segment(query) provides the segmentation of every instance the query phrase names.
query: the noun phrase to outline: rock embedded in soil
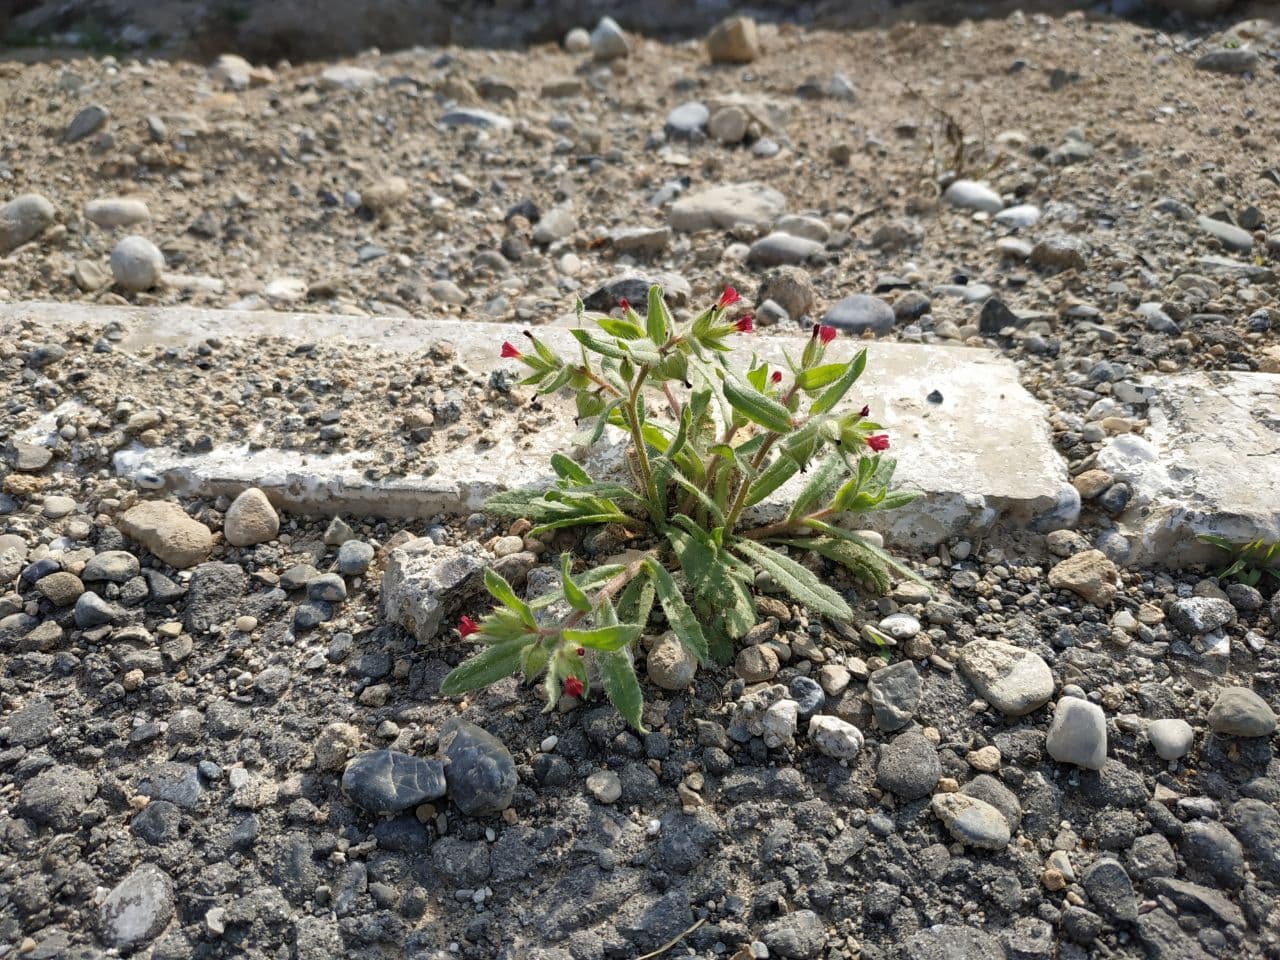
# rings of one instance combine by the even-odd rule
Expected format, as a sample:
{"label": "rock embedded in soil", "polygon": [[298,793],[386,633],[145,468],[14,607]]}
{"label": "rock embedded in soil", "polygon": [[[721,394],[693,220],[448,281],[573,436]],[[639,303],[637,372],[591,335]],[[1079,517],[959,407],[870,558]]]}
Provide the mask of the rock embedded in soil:
{"label": "rock embedded in soil", "polygon": [[41,771],[24,783],[19,794],[16,809],[17,814],[61,833],[74,829],[79,822],[82,813],[97,794],[98,786],[96,778],[87,771],[64,765],[55,765]]}
{"label": "rock embedded in soil", "polygon": [[234,546],[243,547],[264,543],[274,539],[279,534],[280,518],[264,492],[254,486],[240,493],[231,504],[224,517],[223,529],[227,542]]}
{"label": "rock embedded in soil", "polygon": [[484,816],[500,813],[511,804],[518,780],[515,762],[505,745],[496,737],[477,725],[454,717],[445,724],[441,735],[439,753],[445,761],[445,775],[449,798],[465,815]]}
{"label": "rock embedded in soil", "polygon": [[880,298],[864,294],[853,294],[838,301],[829,308],[822,318],[823,324],[854,335],[860,335],[868,331],[880,336],[892,331],[896,318],[892,306]]}
{"label": "rock embedded in soil", "polygon": [[687,689],[697,672],[697,661],[673,632],[668,631],[656,639],[648,653],[646,661],[646,670],[651,681],[661,689],[675,691]]}
{"label": "rock embedded in soil", "polygon": [[159,559],[178,569],[188,568],[208,558],[213,546],[212,532],[206,527],[192,518],[177,504],[170,501],[144,501],[126,511],[119,519],[119,527],[124,534],[140,543]]}
{"label": "rock embedded in soil", "polygon": [[390,750],[375,750],[359,754],[348,762],[342,778],[342,790],[353,803],[370,813],[377,815],[395,814],[446,795],[447,785],[443,763],[437,759],[426,759]]}
{"label": "rock embedded in soil", "polygon": [[121,550],[111,550],[98,553],[85,564],[80,576],[85,582],[107,582],[123,584],[140,573],[140,564],[137,558],[129,552]]}
{"label": "rock embedded in soil", "polygon": [[597,770],[586,777],[586,787],[591,794],[598,802],[608,805],[615,803],[622,795],[622,785],[619,776],[611,770]]}
{"label": "rock embedded in soil", "polygon": [[150,213],[146,203],[140,200],[125,198],[105,198],[91,201],[84,206],[84,218],[100,227],[111,228],[127,227],[150,220]]}
{"label": "rock embedded in soil", "polygon": [[103,939],[111,947],[128,952],[155,939],[169,923],[175,912],[174,886],[170,876],[154,864],[144,863],[123,879],[108,894],[99,911],[99,921]]}
{"label": "rock embedded in soil", "polygon": [[982,698],[1006,716],[1013,717],[1024,716],[1040,708],[1052,697],[1055,682],[1049,667],[1040,656],[1032,652],[1001,641],[977,639],[962,648],[958,661],[959,670],[974,687]]}
{"label": "rock embedded in soil", "polygon": [[1090,899],[1104,915],[1122,923],[1131,923],[1137,919],[1137,901],[1131,879],[1118,861],[1110,858],[1102,858],[1089,867],[1082,873],[1081,882]]}
{"label": "rock embedded in soil", "polygon": [[1147,736],[1158,756],[1167,761],[1177,760],[1189,753],[1194,741],[1194,728],[1183,719],[1159,719],[1151,722],[1147,728]]}
{"label": "rock embedded in soil", "polygon": [[111,271],[116,284],[128,292],[144,292],[160,284],[165,265],[164,257],[158,248],[144,237],[134,235],[122,239],[113,249],[111,255]]}
{"label": "rock embedded in soil", "polygon": [[1263,698],[1249,688],[1243,687],[1228,687],[1219,694],[1208,715],[1209,726],[1214,733],[1242,737],[1268,737],[1277,729],[1277,716]]}
{"label": "rock embedded in soil", "polygon": [[899,735],[882,748],[877,773],[876,784],[904,801],[916,800],[928,795],[938,783],[942,770],[935,746],[919,732],[909,731]]}
{"label": "rock embedded in soil", "polygon": [[913,663],[905,659],[875,672],[868,679],[867,687],[877,727],[887,732],[897,731],[910,723],[919,705],[922,689],[922,681]]}
{"label": "rock embedded in soil", "polygon": [[18,247],[39,236],[52,224],[56,215],[56,208],[43,196],[36,194],[22,194],[0,206],[0,256],[5,256]]}
{"label": "rock embedded in soil", "polygon": [[769,646],[761,644],[744,647],[738,654],[735,661],[735,671],[739,677],[749,683],[759,682],[771,679],[778,673],[779,665],[777,653]]}
{"label": "rock embedded in soil", "polygon": [[82,108],[72,119],[65,130],[63,136],[64,142],[69,144],[79,142],[102,128],[109,118],[110,114],[107,108],[98,104],[94,104]]}
{"label": "rock embedded in soil", "polygon": [[971,846],[992,850],[1003,850],[1011,840],[1010,826],[1000,810],[985,801],[959,793],[939,793],[932,797],[932,808],[934,813],[947,829],[954,839]]}
{"label": "rock embedded in soil", "polygon": [[808,736],[820,752],[835,759],[854,760],[863,747],[864,739],[860,730],[848,722],[829,715],[815,715],[808,721]]}
{"label": "rock embedded in soil", "polygon": [[708,35],[706,43],[711,62],[715,64],[743,64],[752,62],[760,56],[761,48],[756,24],[751,18],[744,16],[734,16],[721,21]]}
{"label": "rock embedded in soil", "polygon": [[823,252],[823,244],[816,241],[782,232],[773,232],[755,241],[748,250],[747,264],[766,267],[801,264]]}
{"label": "rock embedded in soil", "polygon": [[825,924],[813,910],[801,909],[769,922],[761,929],[760,940],[770,951],[769,956],[783,957],[787,960],[812,960],[820,956],[826,941]]}
{"label": "rock embedded in soil", "polygon": [[1070,590],[1096,606],[1105,607],[1114,600],[1117,592],[1116,582],[1117,570],[1114,563],[1099,550],[1091,549],[1076,554],[1056,564],[1049,572],[1049,583],[1053,588]]}
{"label": "rock embedded in soil", "polygon": [[1075,765],[1089,770],[1101,770],[1106,762],[1107,738],[1105,717],[1101,707],[1091,702],[1067,695],[1059,700],[1046,740],[1046,750],[1054,760]]}
{"label": "rock embedded in soil", "polygon": [[1229,600],[1218,597],[1197,596],[1175,600],[1168,609],[1168,623],[1183,633],[1193,635],[1204,635],[1234,623],[1237,617],[1236,609]]}
{"label": "rock embedded in soil", "polygon": [[1253,71],[1258,66],[1259,56],[1257,51],[1248,47],[1227,47],[1210,50],[1199,56],[1195,63],[1197,69],[1208,72],[1235,75]]}
{"label": "rock embedded in soil", "polygon": [[994,214],[1003,209],[1004,203],[1000,195],[986,184],[971,180],[959,179],[948,186],[943,195],[944,201],[956,207],[981,211]]}
{"label": "rock embedded in soil", "polygon": [[695,232],[715,229],[728,230],[738,226],[765,228],[778,219],[786,210],[786,200],[780,192],[761,184],[751,182],[717,186],[682,197],[673,204],[668,213],[670,227],[681,232]]}
{"label": "rock embedded in soil", "polygon": [[606,61],[626,57],[630,52],[631,46],[629,38],[616,21],[606,16],[601,19],[590,35],[591,48],[594,57],[598,60]]}

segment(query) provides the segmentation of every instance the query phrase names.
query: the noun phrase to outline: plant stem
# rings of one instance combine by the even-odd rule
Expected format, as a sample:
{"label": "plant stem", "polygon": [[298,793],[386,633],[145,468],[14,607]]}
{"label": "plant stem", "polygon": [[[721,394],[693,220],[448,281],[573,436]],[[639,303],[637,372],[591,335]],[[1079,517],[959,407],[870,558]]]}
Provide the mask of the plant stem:
{"label": "plant stem", "polygon": [[[594,606],[605,600],[610,600],[626,587],[628,583],[638,575],[648,559],[656,556],[656,551],[649,551],[631,562],[596,592]],[[576,610],[560,624],[559,630],[571,628],[581,621],[586,614],[586,611]]]}
{"label": "plant stem", "polygon": [[795,520],[787,519],[739,533],[738,536],[757,540],[775,536],[799,532],[805,529],[807,521],[825,519],[834,512],[833,508],[827,508]]}
{"label": "plant stem", "polygon": [[[637,377],[631,386],[627,404],[627,417],[636,451],[642,482],[651,507],[656,506],[657,500],[656,488],[654,484],[641,423],[636,409],[643,384],[649,372],[648,365],[640,366]],[[651,509],[651,513],[657,512]]]}

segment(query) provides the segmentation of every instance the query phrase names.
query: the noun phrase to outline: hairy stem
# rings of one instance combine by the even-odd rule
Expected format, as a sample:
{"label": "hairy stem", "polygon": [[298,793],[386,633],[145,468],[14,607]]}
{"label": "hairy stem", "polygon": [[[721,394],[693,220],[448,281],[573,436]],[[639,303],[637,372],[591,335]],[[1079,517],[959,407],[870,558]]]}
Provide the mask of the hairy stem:
{"label": "hairy stem", "polygon": [[834,508],[826,508],[795,520],[787,519],[739,533],[739,537],[757,540],[803,532],[807,529],[807,521],[825,519],[834,513]]}
{"label": "hairy stem", "polygon": [[643,385],[650,369],[646,365],[640,367],[639,372],[630,390],[626,405],[626,413],[637,455],[642,484],[651,507],[657,505],[657,494],[653,479],[641,423],[636,409]]}

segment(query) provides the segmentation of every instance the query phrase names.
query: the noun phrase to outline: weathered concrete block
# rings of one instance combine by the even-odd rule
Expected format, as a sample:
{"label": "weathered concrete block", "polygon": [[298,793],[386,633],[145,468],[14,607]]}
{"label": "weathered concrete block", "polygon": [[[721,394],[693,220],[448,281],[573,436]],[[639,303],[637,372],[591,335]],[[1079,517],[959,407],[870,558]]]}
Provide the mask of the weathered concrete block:
{"label": "weathered concrete block", "polygon": [[[891,543],[916,547],[930,546],[954,536],[979,533],[1001,522],[1047,530],[1074,523],[1081,503],[1052,440],[1043,406],[1020,385],[1014,365],[993,351],[969,348],[867,342],[843,338],[831,343],[828,360],[848,359],[865,346],[870,356],[866,374],[845,402],[855,408],[870,404],[872,419],[884,425],[892,440],[900,484],[925,493],[910,506],[870,518]],[[481,452],[461,447],[440,456],[433,476],[400,476],[372,483],[363,477],[365,453],[321,456],[235,445],[190,457],[170,449],[137,447],[116,456],[117,471],[126,476],[156,474],[170,490],[187,495],[234,495],[248,486],[260,487],[277,507],[300,513],[344,513],[397,517],[427,517],[440,513],[464,514],[478,510],[489,496],[511,485],[550,485],[553,477],[548,465],[550,454],[568,449],[575,428],[567,411],[561,430],[545,429],[516,441],[503,439]],[[193,345],[208,337],[276,336],[354,342],[393,353],[420,351],[434,342],[450,341],[460,360],[478,371],[516,365],[497,358],[494,346],[512,333],[509,325],[453,320],[426,320],[176,308],[94,307],[65,303],[0,304],[0,322],[30,318],[53,325],[121,323],[125,332],[118,349]],[[759,335],[740,338],[743,363],[751,353],[780,366],[784,349],[799,350],[799,339]],[[618,461],[623,439],[616,434],[583,457],[597,475]],[[799,476],[756,510],[761,521],[781,514],[805,478]],[[551,346],[567,350],[575,343],[562,324],[539,331]]]}
{"label": "weathered concrete block", "polygon": [[1129,563],[1157,561],[1174,566],[1222,558],[1222,553],[1195,539],[1200,534],[1215,534],[1233,541],[1280,540],[1280,375],[1254,373],[1197,372],[1150,378],[1143,384],[1155,391],[1148,408],[1149,425],[1144,434],[1125,434],[1110,438],[1099,453],[1098,467],[1129,483],[1134,493],[1120,525],[1133,544]]}
{"label": "weathered concrete block", "polygon": [[385,614],[388,619],[403,626],[420,641],[425,642],[434,638],[449,617],[456,615],[464,601],[482,587],[484,571],[489,564],[490,555],[473,543],[462,548],[437,544],[428,538],[419,538],[393,550],[384,571],[381,594]]}

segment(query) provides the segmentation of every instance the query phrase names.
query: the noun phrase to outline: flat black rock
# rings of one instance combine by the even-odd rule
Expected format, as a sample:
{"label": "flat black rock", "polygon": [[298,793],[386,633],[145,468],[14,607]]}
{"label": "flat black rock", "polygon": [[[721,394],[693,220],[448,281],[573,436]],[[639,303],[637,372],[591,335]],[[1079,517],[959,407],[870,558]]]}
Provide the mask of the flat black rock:
{"label": "flat black rock", "polygon": [[348,763],[342,779],[342,787],[349,799],[366,811],[380,815],[400,812],[445,795],[447,787],[443,764],[437,759],[425,759],[389,750],[375,750],[360,754]]}
{"label": "flat black rock", "polygon": [[462,812],[469,815],[485,815],[499,813],[510,805],[518,779],[514,761],[510,753],[500,740],[477,725],[455,718],[445,724],[438,753],[446,762],[445,773],[449,797]]}

